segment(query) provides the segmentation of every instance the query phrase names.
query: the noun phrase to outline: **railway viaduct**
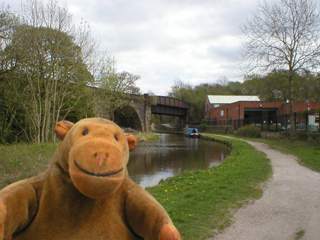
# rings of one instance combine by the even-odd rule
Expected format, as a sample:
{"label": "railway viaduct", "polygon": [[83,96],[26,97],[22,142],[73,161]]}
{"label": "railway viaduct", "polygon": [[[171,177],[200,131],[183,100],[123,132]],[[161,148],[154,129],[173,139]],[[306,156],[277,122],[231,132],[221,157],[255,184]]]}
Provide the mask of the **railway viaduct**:
{"label": "railway viaduct", "polygon": [[142,95],[130,95],[129,99],[128,104],[124,107],[115,111],[114,116],[114,121],[122,127],[129,127],[141,131],[149,131],[151,127],[151,118],[152,114],[168,115],[172,116],[176,116],[180,118],[182,123],[186,122],[187,118],[187,113],[190,107],[190,104],[181,100],[170,97],[164,96],[151,96],[147,94]]}

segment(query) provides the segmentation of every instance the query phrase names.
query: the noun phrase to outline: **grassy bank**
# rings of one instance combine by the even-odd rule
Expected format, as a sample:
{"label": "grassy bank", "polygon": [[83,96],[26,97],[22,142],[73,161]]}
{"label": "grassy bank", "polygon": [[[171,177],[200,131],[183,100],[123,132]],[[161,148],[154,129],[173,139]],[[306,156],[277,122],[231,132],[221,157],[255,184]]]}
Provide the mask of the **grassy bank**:
{"label": "grassy bank", "polygon": [[299,159],[299,163],[315,171],[320,172],[320,147],[318,144],[306,142],[298,141],[293,141],[289,139],[252,139],[255,141],[260,141],[270,145],[272,147],[282,152],[287,154],[291,154],[297,156]]}
{"label": "grassy bank", "polygon": [[149,141],[156,140],[160,138],[160,137],[152,132],[132,132],[134,133],[130,133],[132,134],[137,138],[138,142]]}
{"label": "grassy bank", "polygon": [[21,144],[4,145],[0,145],[0,189],[1,189],[11,183],[16,181],[36,175],[44,171],[48,166],[49,162],[58,146],[58,143],[34,144],[29,144],[19,143]]}
{"label": "grassy bank", "polygon": [[[265,143],[269,145],[273,148],[283,153],[297,156],[299,159],[299,163],[309,168],[314,171],[320,172],[320,145],[314,142],[300,141],[296,139],[282,138],[269,138],[265,139],[259,138],[252,138],[240,136],[233,134],[227,134],[227,136],[231,136],[237,138],[245,139],[247,140],[261,142]],[[218,134],[222,137],[223,135]]]}
{"label": "grassy bank", "polygon": [[[36,175],[46,170],[52,157],[60,142],[55,143],[35,144],[29,144],[23,143],[8,145],[0,145],[0,189],[8,185],[13,182]],[[150,132],[136,132],[132,134],[134,134],[139,142],[145,141],[154,140],[160,137]]]}
{"label": "grassy bank", "polygon": [[265,154],[257,151],[250,145],[242,141],[225,139],[217,137],[216,139],[220,141],[227,142],[232,148],[232,152],[224,162],[220,166],[202,170],[187,172],[175,177],[162,181],[159,185],[147,189],[166,209],[180,232],[184,240],[192,239],[205,239],[213,234],[212,230],[217,231],[221,230],[230,224],[230,219],[235,209],[239,208],[245,203],[250,200],[259,198],[262,194],[260,187],[262,182],[266,181],[271,175],[272,171],[269,160],[265,156]]}

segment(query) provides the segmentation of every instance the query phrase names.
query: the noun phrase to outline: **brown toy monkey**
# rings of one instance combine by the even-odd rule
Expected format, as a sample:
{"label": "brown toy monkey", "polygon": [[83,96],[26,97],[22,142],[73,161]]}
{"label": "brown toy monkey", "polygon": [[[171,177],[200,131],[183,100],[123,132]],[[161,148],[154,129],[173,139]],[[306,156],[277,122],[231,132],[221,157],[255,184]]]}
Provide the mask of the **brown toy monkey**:
{"label": "brown toy monkey", "polygon": [[98,240],[132,240],[136,239],[155,240],[181,240],[180,235],[162,206],[149,194],[129,179],[126,166],[129,158],[129,152],[135,148],[137,143],[136,138],[132,135],[125,135],[121,129],[114,123],[108,120],[100,118],[83,119],[76,124],[66,121],[58,122],[55,128],[58,137],[63,140],[56,152],[47,170],[37,176],[14,183],[8,186],[0,191],[0,240],[6,239],[23,240],[42,240],[47,239],[58,240],[79,240],[83,239]]}

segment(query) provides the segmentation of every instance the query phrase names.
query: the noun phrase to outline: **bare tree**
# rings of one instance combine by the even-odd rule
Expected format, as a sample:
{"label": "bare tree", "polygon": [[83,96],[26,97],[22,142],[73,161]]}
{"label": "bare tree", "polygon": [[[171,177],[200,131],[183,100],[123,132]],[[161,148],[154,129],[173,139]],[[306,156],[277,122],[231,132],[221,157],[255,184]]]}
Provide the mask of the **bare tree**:
{"label": "bare tree", "polygon": [[110,56],[109,57],[106,52],[104,54],[98,62],[96,71],[94,75],[95,79],[95,85],[96,89],[93,91],[94,99],[92,108],[94,109],[95,115],[110,118],[108,119],[114,120],[114,113],[117,109],[121,109],[126,106],[130,100],[130,94],[140,94],[140,89],[136,85],[136,81],[140,80],[140,76],[136,75],[126,72],[117,73],[116,71],[114,58]]}
{"label": "bare tree", "polygon": [[46,3],[40,0],[27,0],[26,3],[22,5],[22,14],[23,22],[28,25],[35,27],[44,27],[54,29],[73,37],[75,44],[81,48],[82,57],[83,61],[87,64],[90,71],[95,62],[95,56],[98,45],[97,41],[92,36],[91,32],[91,28],[87,22],[83,20],[79,25],[74,25],[73,20],[73,16],[68,11],[67,6],[61,7],[58,0],[50,0]]}
{"label": "bare tree", "polygon": [[9,41],[11,37],[10,37],[13,31],[13,28],[18,25],[19,21],[18,22],[18,17],[11,12],[9,6],[5,6],[3,3],[0,7],[0,45],[1,49],[3,49]]}
{"label": "bare tree", "polygon": [[217,80],[217,84],[218,84],[225,87],[226,86],[228,86],[229,82],[228,78],[226,76],[222,76],[218,78],[220,79]]}
{"label": "bare tree", "polygon": [[111,90],[128,94],[135,94],[139,95],[140,93],[140,88],[136,86],[136,81],[138,81],[141,77],[138,75],[134,75],[128,72],[124,71],[122,72],[117,74],[117,76],[111,84],[112,85]]}
{"label": "bare tree", "polygon": [[242,30],[245,35],[246,40],[241,49],[242,57],[247,70],[252,71],[257,70],[264,71],[281,70],[286,70],[289,84],[290,120],[291,127],[290,128],[292,136],[295,130],[293,111],[293,103],[295,99],[293,88],[293,78],[299,71],[309,69],[315,69],[319,67],[320,61],[320,17],[319,6],[316,1],[310,0],[278,0],[276,1],[266,1],[259,3],[257,11],[246,23],[242,25]]}
{"label": "bare tree", "polygon": [[45,4],[39,0],[27,0],[25,4],[22,4],[21,15],[24,23],[31,26],[36,27],[45,27],[57,30],[68,34],[73,29],[72,20],[72,15],[68,11],[66,7],[60,7],[57,0],[50,0]]}

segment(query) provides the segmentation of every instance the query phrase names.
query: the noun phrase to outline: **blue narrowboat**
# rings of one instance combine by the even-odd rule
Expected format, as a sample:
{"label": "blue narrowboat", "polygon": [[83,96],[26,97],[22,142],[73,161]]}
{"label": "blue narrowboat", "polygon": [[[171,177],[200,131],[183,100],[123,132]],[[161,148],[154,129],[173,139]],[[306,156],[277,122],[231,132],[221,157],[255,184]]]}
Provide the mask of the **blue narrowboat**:
{"label": "blue narrowboat", "polygon": [[188,127],[184,129],[184,134],[185,136],[197,138],[200,137],[199,133],[197,128],[188,128]]}

